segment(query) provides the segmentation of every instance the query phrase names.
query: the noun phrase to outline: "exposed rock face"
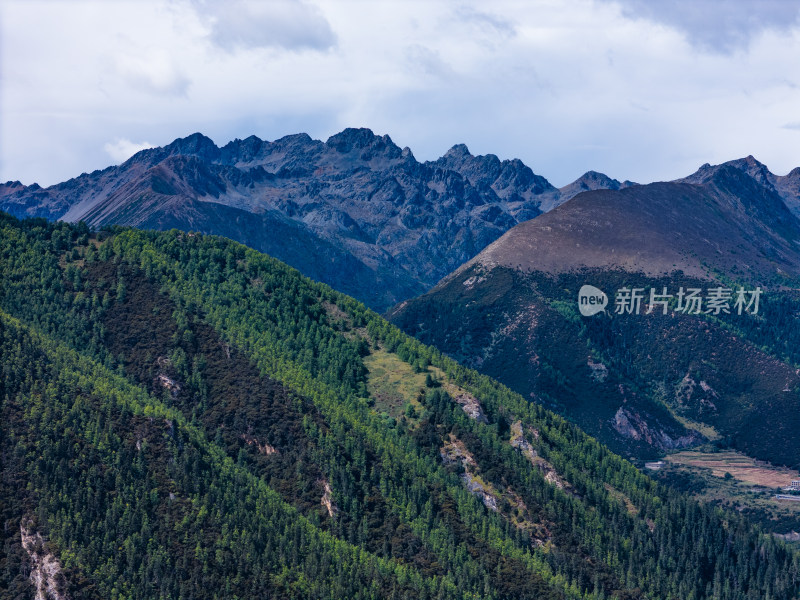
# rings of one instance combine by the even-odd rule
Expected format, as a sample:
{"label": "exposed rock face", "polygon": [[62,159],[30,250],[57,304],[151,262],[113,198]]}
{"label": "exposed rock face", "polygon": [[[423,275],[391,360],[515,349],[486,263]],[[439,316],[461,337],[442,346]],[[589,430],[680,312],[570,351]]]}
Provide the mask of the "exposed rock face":
{"label": "exposed rock face", "polygon": [[472,419],[484,424],[488,423],[488,420],[484,413],[480,404],[476,398],[470,394],[463,392],[457,394],[454,398],[455,402],[460,405],[464,412]]}
{"label": "exposed rock face", "polygon": [[[544,475],[544,480],[560,489],[572,492],[572,486],[565,480],[561,477],[551,463],[539,456],[532,444],[526,438],[520,421],[516,421],[511,426],[510,444],[524,455],[532,464],[540,469]],[[534,431],[529,432],[536,438],[538,438],[538,433]]]}
{"label": "exposed rock face", "polygon": [[613,428],[622,436],[633,440],[646,442],[649,446],[657,450],[662,451],[685,448],[705,441],[704,437],[696,431],[690,431],[685,435],[675,438],[671,437],[665,430],[650,425],[647,420],[637,413],[620,406],[614,417],[612,423]]}
{"label": "exposed rock face", "polygon": [[169,391],[174,398],[181,391],[181,386],[172,378],[162,373],[157,376],[155,380],[156,384]]}
{"label": "exposed rock face", "polygon": [[241,437],[247,445],[254,445],[259,452],[264,455],[268,456],[272,455],[279,454],[278,450],[273,446],[266,442],[261,442],[256,438],[251,435],[246,434],[242,434]]}
{"label": "exposed rock face", "polygon": [[470,472],[465,472],[461,476],[468,491],[480,498],[484,505],[489,509],[496,512],[498,511],[496,492],[488,485],[478,480]]}
{"label": "exposed rock face", "polygon": [[511,425],[510,432],[511,432],[510,441],[511,446],[519,450],[531,459],[532,459],[536,456],[536,452],[532,445],[525,437],[522,429],[522,425],[521,421],[516,421]]}
{"label": "exposed rock face", "polygon": [[323,491],[323,495],[320,502],[326,509],[328,513],[329,517],[333,518],[336,514],[338,512],[338,508],[335,504],[332,499],[332,490],[328,481],[322,481]]}
{"label": "exposed rock face", "polygon": [[464,469],[460,476],[466,489],[481,500],[486,507],[493,511],[498,511],[498,502],[499,494],[492,485],[481,480],[476,474],[477,464],[474,458],[462,442],[451,433],[448,439],[440,450],[440,455],[444,464],[449,465],[459,464]]}
{"label": "exposed rock face", "polygon": [[600,382],[604,382],[608,375],[608,370],[606,366],[602,363],[592,361],[590,358],[587,363],[587,364],[591,371],[591,375],[594,380]]}
{"label": "exposed rock face", "polygon": [[702,380],[698,383],[687,373],[678,385],[675,394],[675,401],[676,409],[682,414],[696,415],[702,418],[712,417],[718,413],[717,407],[715,403],[719,398],[719,394],[706,381]]}
{"label": "exposed rock face", "polygon": [[60,562],[52,553],[47,550],[45,542],[40,533],[32,529],[32,524],[28,521],[23,520],[20,525],[20,532],[23,549],[27,552],[32,564],[30,579],[36,591],[35,600],[69,600],[65,590],[66,586]]}
{"label": "exposed rock face", "polygon": [[444,464],[450,465],[459,463],[466,469],[474,467],[476,463],[470,452],[466,449],[463,443],[451,434],[449,440],[444,444],[440,450],[440,456]]}
{"label": "exposed rock face", "polygon": [[[500,160],[495,155],[473,156],[464,145],[455,146],[437,161],[419,163],[408,148],[400,149],[387,135],[378,136],[368,129],[345,129],[323,143],[304,134],[290,135],[270,143],[254,136],[219,147],[199,132],[165,146],[142,151],[118,167],[111,167],[44,189],[11,181],[0,186],[0,208],[17,216],[34,216],[71,221],[83,220],[93,226],[117,224],[164,230],[174,228],[223,235],[279,258],[313,278],[326,282],[380,310],[424,291],[513,226],[563,202],[587,185],[556,189],[519,160]],[[618,185],[615,181],[596,173],[591,186]]]}

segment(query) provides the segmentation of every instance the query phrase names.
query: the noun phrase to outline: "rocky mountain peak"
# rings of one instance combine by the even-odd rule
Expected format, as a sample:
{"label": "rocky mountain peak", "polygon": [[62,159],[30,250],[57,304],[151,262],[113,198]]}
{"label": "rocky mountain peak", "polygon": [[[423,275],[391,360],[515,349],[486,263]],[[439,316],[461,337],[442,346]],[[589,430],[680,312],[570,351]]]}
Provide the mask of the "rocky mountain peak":
{"label": "rocky mountain peak", "polygon": [[16,180],[12,181],[10,180],[0,185],[0,193],[10,193],[14,191],[24,189],[25,187],[20,181]]}
{"label": "rocky mountain peak", "polygon": [[385,154],[392,158],[400,157],[402,153],[401,149],[395,144],[388,135],[380,136],[375,135],[372,130],[365,128],[346,128],[341,132],[332,136],[326,141],[326,145],[343,154],[356,150],[370,150],[373,152],[368,153],[370,157],[374,154]]}
{"label": "rocky mountain peak", "polygon": [[711,189],[728,198],[730,202],[740,205],[752,216],[764,223],[768,223],[771,227],[781,229],[787,225],[789,229],[781,233],[789,239],[797,239],[797,230],[800,223],[793,218],[789,204],[775,186],[778,180],[764,165],[749,157],[735,161],[731,161],[712,169],[709,176],[704,183]]}
{"label": "rocky mountain peak", "polygon": [[544,177],[537,175],[519,159],[501,160],[494,154],[478,155],[472,155],[465,144],[456,144],[440,158],[430,164],[442,169],[452,170],[457,172],[473,185],[486,189],[491,188],[502,198],[522,198],[523,194],[537,196],[547,193],[551,193],[557,201],[557,190]]}
{"label": "rocky mountain peak", "polygon": [[590,170],[585,173],[580,177],[570,184],[561,188],[560,191],[570,195],[574,195],[583,191],[602,189],[608,189],[617,190],[624,186],[618,180],[611,178],[604,174],[596,171]]}
{"label": "rocky mountain peak", "polygon": [[276,140],[272,143],[274,147],[284,148],[294,146],[300,146],[313,144],[316,142],[306,133],[298,133],[284,136]]}
{"label": "rocky mountain peak", "polygon": [[453,146],[446,152],[443,158],[472,156],[466,144],[461,143]]}
{"label": "rocky mountain peak", "polygon": [[775,177],[764,164],[755,159],[751,154],[745,158],[732,161],[727,163],[743,171],[752,177],[762,185],[772,186]]}
{"label": "rocky mountain peak", "polygon": [[167,154],[195,155],[206,160],[214,160],[219,156],[220,150],[212,140],[203,134],[196,132],[184,138],[178,138],[166,147]]}
{"label": "rocky mountain peak", "polygon": [[762,185],[773,188],[776,177],[765,165],[757,160],[751,154],[747,157],[728,161],[719,165],[712,165],[708,163],[703,164],[696,172],[689,176],[678,180],[678,182],[703,184],[713,179],[721,171],[732,168],[744,173]]}
{"label": "rocky mountain peak", "polygon": [[242,140],[237,138],[222,147],[222,155],[229,157],[230,163],[251,161],[261,155],[262,149],[270,144],[254,135],[252,135]]}

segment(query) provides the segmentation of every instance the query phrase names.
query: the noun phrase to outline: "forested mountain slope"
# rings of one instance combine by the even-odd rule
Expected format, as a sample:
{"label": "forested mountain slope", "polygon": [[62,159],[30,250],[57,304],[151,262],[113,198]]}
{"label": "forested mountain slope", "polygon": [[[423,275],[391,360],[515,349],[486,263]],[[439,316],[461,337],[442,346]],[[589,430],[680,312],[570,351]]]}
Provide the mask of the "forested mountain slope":
{"label": "forested mountain slope", "polygon": [[795,598],[799,591],[800,557],[773,537],[762,534],[741,516],[701,505],[656,483],[561,418],[407,336],[362,305],[253,250],[221,238],[119,229],[91,234],[86,227],[0,216],[1,507],[3,519],[0,596],[32,598],[37,577],[74,598],[665,598]]}

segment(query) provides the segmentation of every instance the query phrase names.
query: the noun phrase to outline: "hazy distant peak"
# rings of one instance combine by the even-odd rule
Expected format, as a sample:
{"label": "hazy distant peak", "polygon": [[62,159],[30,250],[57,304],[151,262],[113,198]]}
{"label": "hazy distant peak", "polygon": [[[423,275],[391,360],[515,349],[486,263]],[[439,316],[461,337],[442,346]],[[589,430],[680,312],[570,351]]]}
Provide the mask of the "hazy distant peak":
{"label": "hazy distant peak", "polygon": [[26,187],[18,180],[13,181],[9,180],[7,182],[0,184],[0,188],[7,190],[13,189],[20,188],[20,189]]}
{"label": "hazy distant peak", "polygon": [[306,132],[299,133],[286,135],[272,142],[277,145],[283,145],[300,144],[313,143],[316,141],[310,137]]}
{"label": "hazy distant peak", "polygon": [[222,149],[234,148],[238,149],[253,148],[257,148],[267,142],[254,135],[251,135],[244,139],[237,138],[227,143]]}

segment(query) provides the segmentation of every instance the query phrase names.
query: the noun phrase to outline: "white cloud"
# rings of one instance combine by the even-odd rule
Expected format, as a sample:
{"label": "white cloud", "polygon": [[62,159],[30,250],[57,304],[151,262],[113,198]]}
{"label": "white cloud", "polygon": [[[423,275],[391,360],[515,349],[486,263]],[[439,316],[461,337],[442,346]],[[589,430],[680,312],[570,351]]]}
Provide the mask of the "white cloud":
{"label": "white cloud", "polygon": [[673,27],[683,32],[692,44],[704,50],[727,53],[746,48],[753,38],[767,30],[786,31],[796,26],[800,7],[796,2],[784,0],[759,0],[756,4],[751,0],[603,0],[619,5],[626,16],[647,19]]}
{"label": "white cloud", "polygon": [[335,36],[328,23],[314,6],[298,0],[272,0],[268,2],[248,0],[194,0],[194,5],[198,13],[208,24],[212,41],[223,49],[230,50],[262,48],[282,48],[292,50],[326,50],[335,44]]}
{"label": "white cloud", "polygon": [[136,142],[123,138],[117,138],[112,142],[108,142],[103,145],[104,150],[116,164],[122,163],[138,152],[145,149],[153,148],[156,146],[148,142]]}
{"label": "white cloud", "polygon": [[[589,169],[640,182],[684,176],[701,165],[753,154],[780,174],[800,164],[795,129],[800,96],[800,31],[790,18],[778,27],[770,11],[756,16],[746,44],[731,52],[701,50],[684,29],[663,18],[644,18],[616,2],[585,0],[498,0],[489,6],[474,1],[378,2],[284,0],[223,4],[218,0],[158,0],[105,2],[0,2],[0,178],[51,184],[108,164],[108,140],[147,140],[159,146],[198,130],[220,143],[254,134],[267,140],[302,131],[323,139],[347,126],[367,126],[412,149],[420,160],[437,158],[455,143],[465,142],[473,152],[521,158],[536,172],[562,186]],[[705,24],[725,31],[722,8],[717,21],[709,15]]]}
{"label": "white cloud", "polygon": [[133,89],[162,96],[186,96],[191,80],[183,74],[167,52],[158,50],[149,50],[147,51],[134,51],[130,53],[117,55],[114,60],[114,69]]}

